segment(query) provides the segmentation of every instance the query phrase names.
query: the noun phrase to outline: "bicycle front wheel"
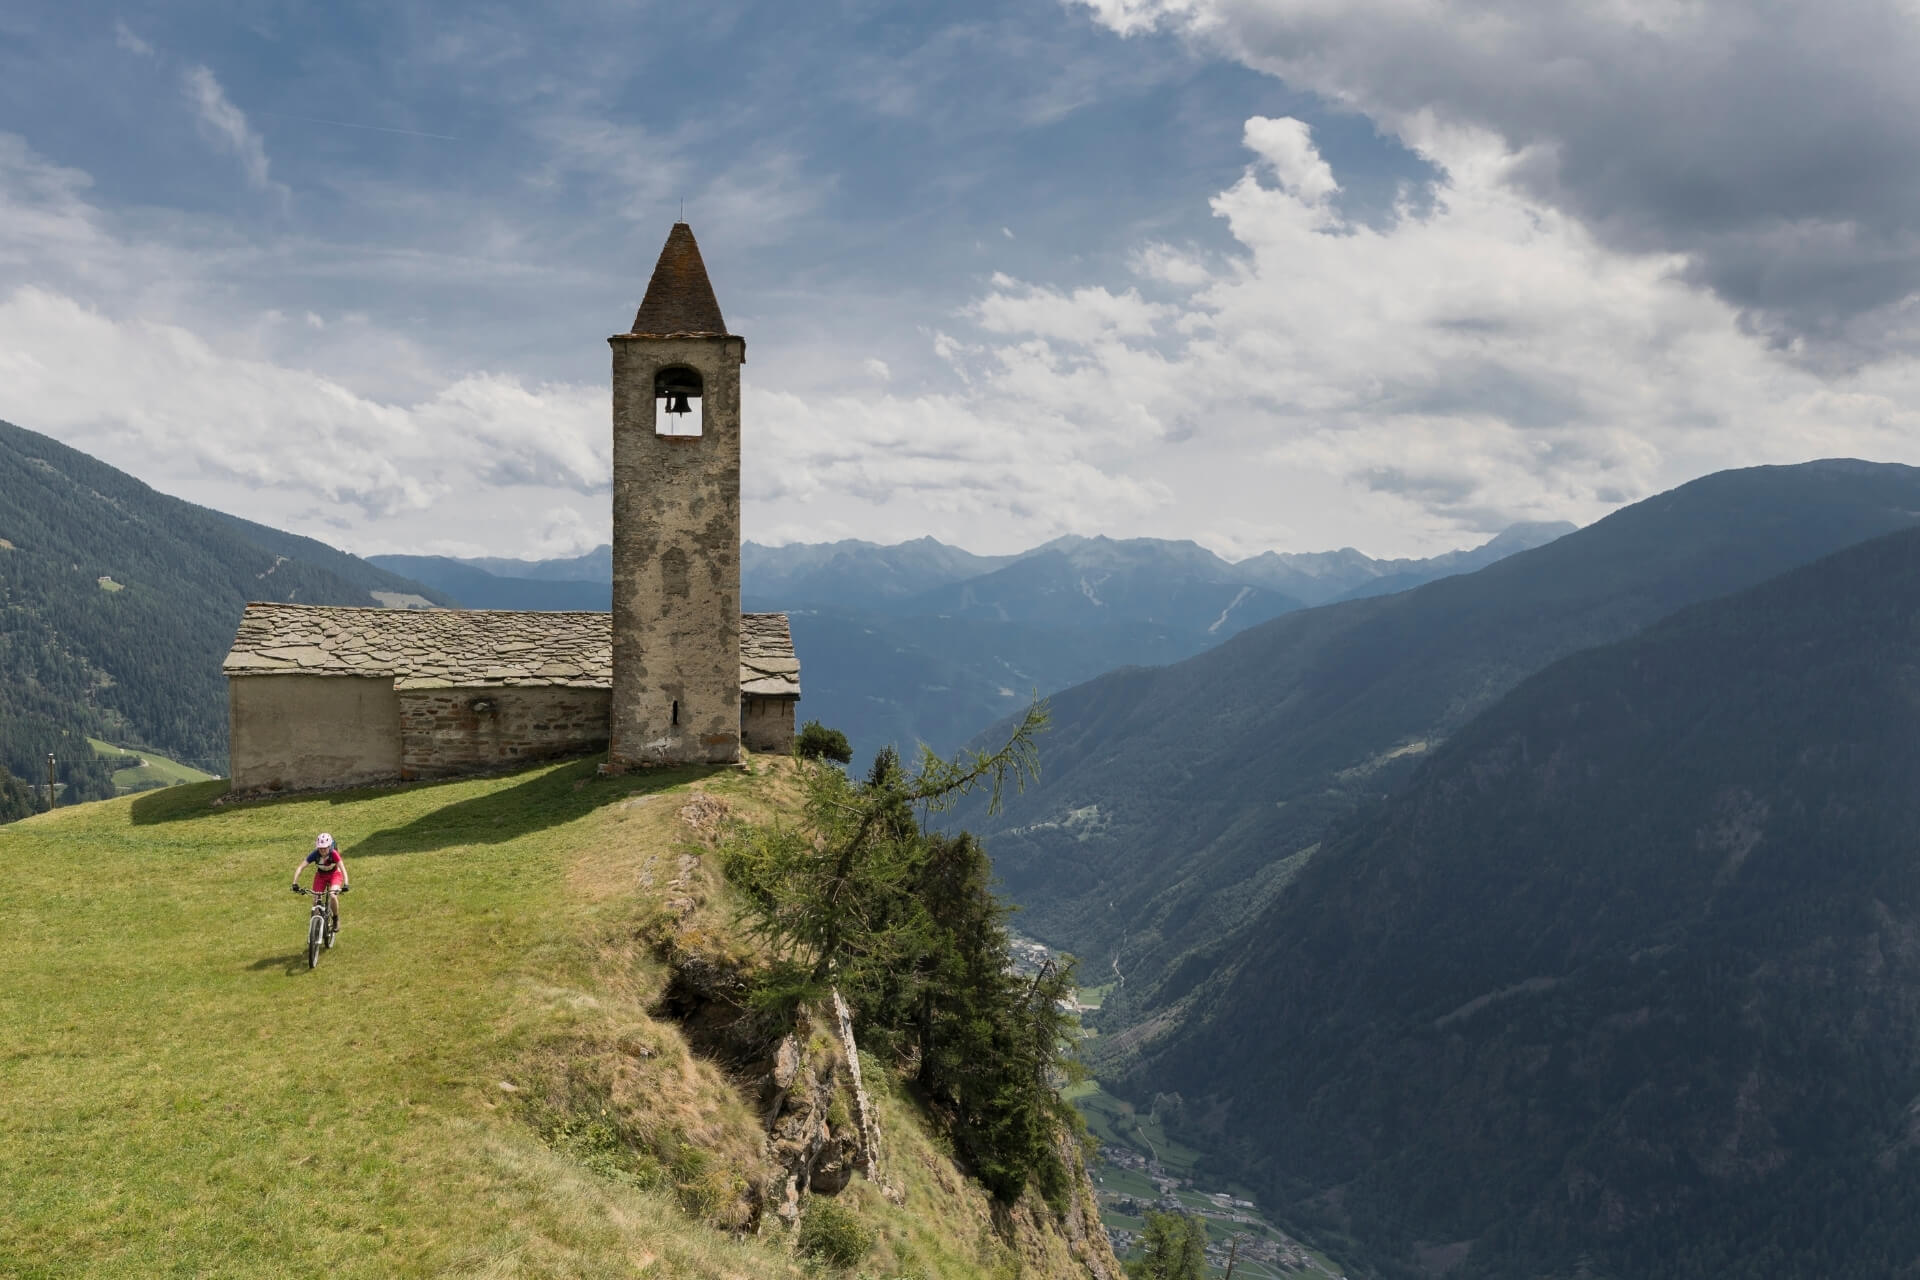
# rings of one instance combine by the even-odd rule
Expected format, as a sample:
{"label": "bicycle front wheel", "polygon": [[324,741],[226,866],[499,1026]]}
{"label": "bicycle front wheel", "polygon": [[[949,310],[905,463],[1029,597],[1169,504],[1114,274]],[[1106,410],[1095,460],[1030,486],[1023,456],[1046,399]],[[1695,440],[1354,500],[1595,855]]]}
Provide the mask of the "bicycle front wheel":
{"label": "bicycle front wheel", "polygon": [[324,923],[319,915],[311,917],[306,954],[307,963],[310,970],[316,966],[323,945]]}

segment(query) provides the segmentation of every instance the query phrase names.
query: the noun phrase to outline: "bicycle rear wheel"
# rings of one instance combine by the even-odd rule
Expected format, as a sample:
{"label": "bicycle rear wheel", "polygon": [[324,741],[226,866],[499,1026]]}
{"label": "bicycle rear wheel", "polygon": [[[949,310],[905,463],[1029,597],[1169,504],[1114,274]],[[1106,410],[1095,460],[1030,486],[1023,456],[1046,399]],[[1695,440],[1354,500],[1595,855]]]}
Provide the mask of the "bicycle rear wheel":
{"label": "bicycle rear wheel", "polygon": [[316,967],[323,944],[324,924],[321,916],[313,915],[310,919],[309,937],[307,943],[306,958],[309,969]]}

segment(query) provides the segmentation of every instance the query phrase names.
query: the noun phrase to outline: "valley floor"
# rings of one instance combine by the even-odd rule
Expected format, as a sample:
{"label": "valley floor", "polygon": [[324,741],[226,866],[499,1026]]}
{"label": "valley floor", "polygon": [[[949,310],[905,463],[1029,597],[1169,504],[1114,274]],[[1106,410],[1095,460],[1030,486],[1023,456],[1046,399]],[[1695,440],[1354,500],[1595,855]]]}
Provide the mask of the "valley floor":
{"label": "valley floor", "polygon": [[1085,1118],[1100,1148],[1089,1169],[1104,1226],[1122,1260],[1141,1257],[1137,1242],[1149,1211],[1186,1213],[1204,1219],[1208,1233],[1208,1275],[1224,1277],[1230,1257],[1237,1280],[1345,1280],[1341,1265],[1270,1223],[1244,1196],[1244,1189],[1202,1191],[1208,1181],[1195,1175],[1201,1154],[1172,1142],[1151,1118],[1138,1115],[1134,1107],[1090,1082],[1072,1087],[1067,1094]]}

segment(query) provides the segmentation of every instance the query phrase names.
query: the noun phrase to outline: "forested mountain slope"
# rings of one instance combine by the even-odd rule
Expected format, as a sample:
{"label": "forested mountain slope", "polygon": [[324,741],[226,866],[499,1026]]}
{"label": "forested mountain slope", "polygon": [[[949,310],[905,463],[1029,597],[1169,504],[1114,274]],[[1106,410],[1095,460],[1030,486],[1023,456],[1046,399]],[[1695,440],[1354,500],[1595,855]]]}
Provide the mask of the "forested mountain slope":
{"label": "forested mountain slope", "polygon": [[226,696],[219,666],[247,600],[296,600],[313,603],[374,604],[374,590],[446,601],[446,597],[314,541],[245,522],[162,494],[108,465],[38,434],[0,422],[0,766],[32,782],[44,777],[44,756],[53,751],[72,799],[114,795],[110,773],[84,740],[89,735],[145,746],[218,773],[226,771]]}
{"label": "forested mountain slope", "polygon": [[1439,749],[1401,794],[1329,845],[1260,918],[1222,991],[1137,1067],[1132,1087],[1181,1093],[1183,1121],[1295,1218],[1350,1235],[1392,1275],[1472,1250],[1450,1276],[1889,1277],[1920,1275],[1920,534],[1920,530],[1862,544],[1741,594],[1687,610],[1635,638],[1570,657],[1525,682]]}
{"label": "forested mountain slope", "polygon": [[[1026,930],[1126,979],[1102,1013],[1108,1032],[1135,1025],[1146,1038],[1176,1024],[1179,1005],[1245,946],[1246,929],[1338,819],[1398,786],[1425,752],[1532,672],[1574,651],[1622,638],[1688,604],[1737,590],[1844,546],[1913,524],[1920,515],[1920,469],[1848,460],[1715,474],[1620,511],[1594,525],[1481,570],[1399,594],[1299,611],[1244,632],[1209,652],[1168,668],[1117,672],[1055,695],[1041,783],[1009,801],[999,819],[968,815],[986,834]],[[1109,1051],[1135,1045],[1136,1037],[1107,1041]]]}

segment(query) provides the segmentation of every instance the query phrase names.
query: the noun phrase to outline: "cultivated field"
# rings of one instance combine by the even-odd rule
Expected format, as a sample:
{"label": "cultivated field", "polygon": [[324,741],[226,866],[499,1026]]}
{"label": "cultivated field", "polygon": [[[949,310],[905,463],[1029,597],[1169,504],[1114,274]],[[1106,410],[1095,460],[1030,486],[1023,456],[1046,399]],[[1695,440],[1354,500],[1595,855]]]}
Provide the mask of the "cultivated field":
{"label": "cultivated field", "polygon": [[98,739],[88,739],[96,753],[103,756],[135,755],[141,759],[141,765],[117,770],[113,776],[114,783],[122,794],[187,783],[210,781],[213,775],[150,751],[118,747]]}

